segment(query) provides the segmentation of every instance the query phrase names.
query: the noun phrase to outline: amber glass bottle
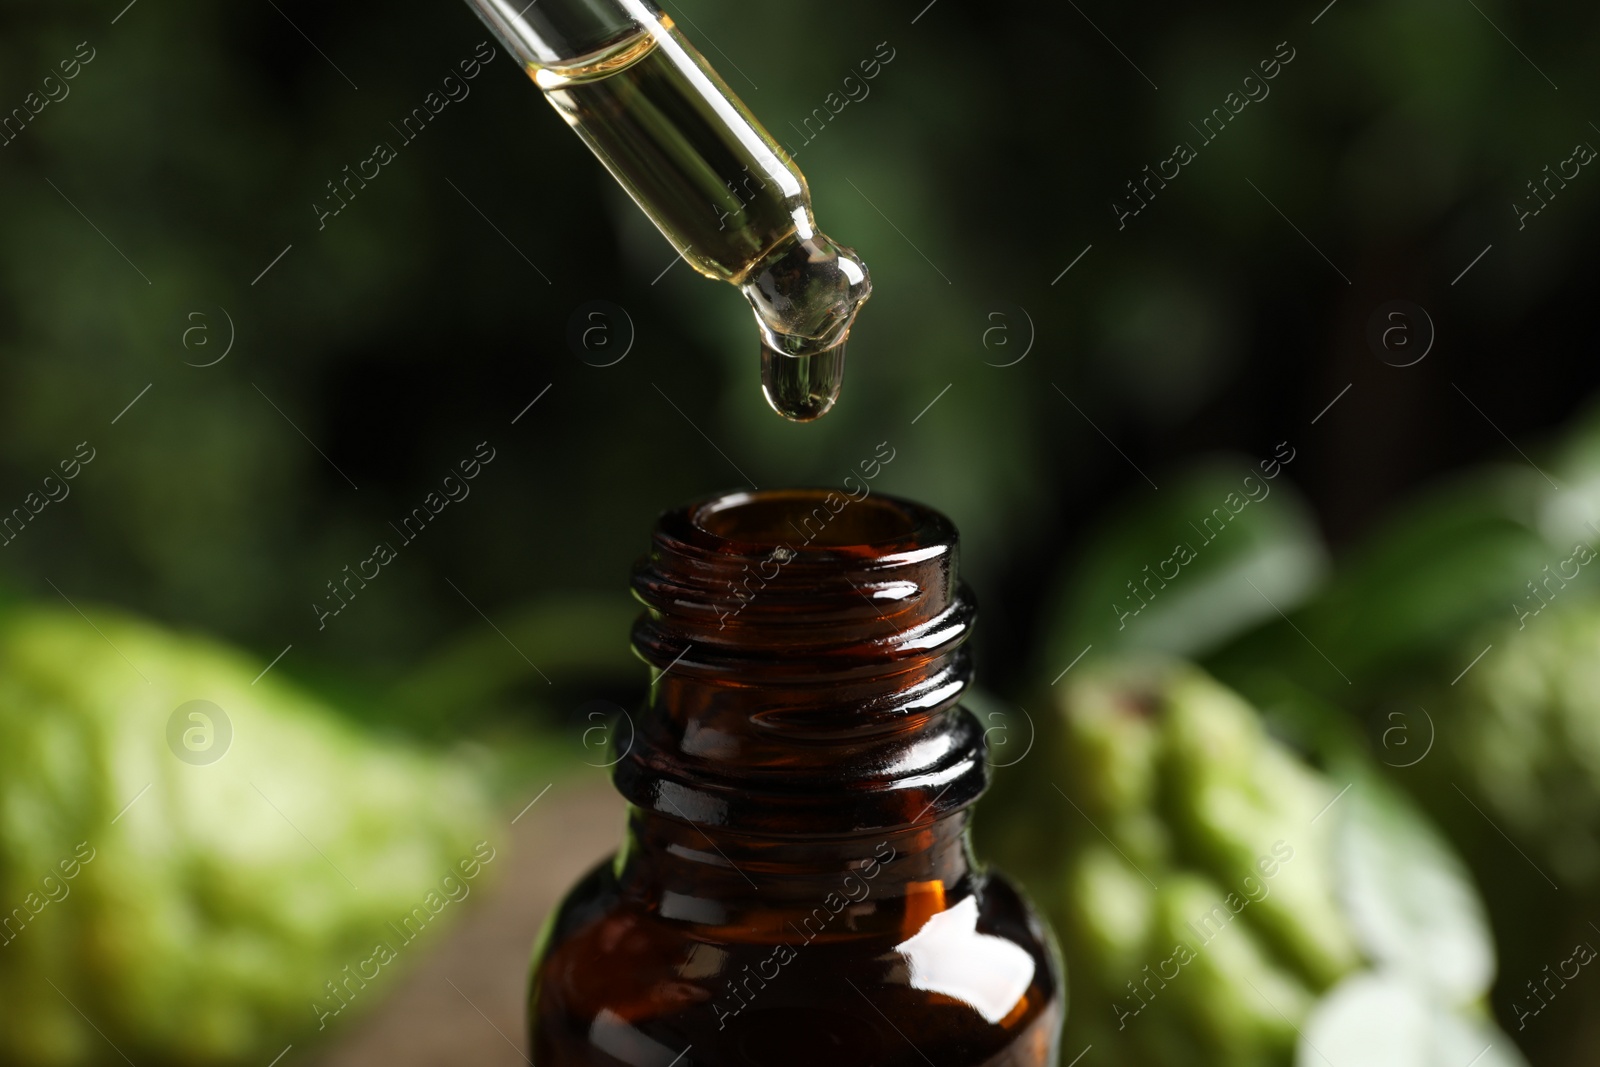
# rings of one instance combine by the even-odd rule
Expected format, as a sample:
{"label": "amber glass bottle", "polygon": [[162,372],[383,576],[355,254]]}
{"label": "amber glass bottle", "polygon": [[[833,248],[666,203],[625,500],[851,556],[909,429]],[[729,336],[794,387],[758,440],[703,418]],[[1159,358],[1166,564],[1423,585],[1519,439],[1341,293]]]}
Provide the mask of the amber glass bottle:
{"label": "amber glass bottle", "polygon": [[548,921],[536,951],[529,994],[533,1061],[540,1067],[576,1065],[882,1067],[1054,1064],[1065,1004],[1060,965],[1050,934],[1009,882],[975,863],[967,830],[968,810],[987,782],[982,729],[957,703],[972,673],[965,647],[976,608],[956,574],[957,533],[944,516],[909,502],[873,495],[858,481],[860,494],[806,490],[731,494],[663,515],[632,583],[646,610],[634,628],[633,645],[657,674],[641,713],[616,731],[614,783],[630,804],[624,847],[576,886]]}

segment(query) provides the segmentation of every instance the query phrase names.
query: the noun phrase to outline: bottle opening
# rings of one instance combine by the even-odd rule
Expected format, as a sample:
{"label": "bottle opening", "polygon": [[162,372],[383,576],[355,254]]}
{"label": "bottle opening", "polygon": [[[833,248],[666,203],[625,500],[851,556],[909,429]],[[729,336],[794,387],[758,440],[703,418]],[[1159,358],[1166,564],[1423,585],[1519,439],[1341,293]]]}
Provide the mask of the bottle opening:
{"label": "bottle opening", "polygon": [[633,627],[633,648],[655,671],[640,727],[612,771],[618,788],[633,804],[704,826],[762,825],[768,833],[805,836],[917,825],[936,821],[974,801],[984,788],[983,728],[957,705],[973,669],[965,646],[977,608],[957,574],[958,533],[948,519],[925,505],[869,491],[864,479],[848,478],[855,493],[824,488],[761,490],[726,494],[663,513],[633,576],[633,592],[646,610]]}
{"label": "bottle opening", "polygon": [[840,491],[818,489],[730,494],[695,508],[690,519],[701,531],[726,540],[767,547],[813,547],[832,548],[866,547],[911,540],[926,526],[927,517],[901,501],[875,496],[854,497]]}

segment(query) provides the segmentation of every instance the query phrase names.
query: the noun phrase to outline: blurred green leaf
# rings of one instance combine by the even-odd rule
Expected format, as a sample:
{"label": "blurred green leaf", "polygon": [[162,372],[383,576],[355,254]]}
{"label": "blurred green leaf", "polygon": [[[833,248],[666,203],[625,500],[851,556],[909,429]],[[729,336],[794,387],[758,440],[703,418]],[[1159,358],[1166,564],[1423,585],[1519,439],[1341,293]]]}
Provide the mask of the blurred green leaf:
{"label": "blurred green leaf", "polygon": [[1369,772],[1357,777],[1338,817],[1334,868],[1339,896],[1357,942],[1372,963],[1403,975],[1445,1003],[1456,1006],[1477,1002],[1488,992],[1495,972],[1495,952],[1486,914],[1466,868],[1408,800]]}
{"label": "blurred green leaf", "polygon": [[[1463,635],[1489,617],[1506,613],[1523,584],[1552,559],[1550,547],[1535,527],[1536,508],[1547,488],[1537,474],[1527,468],[1501,467],[1472,472],[1434,490],[1393,517],[1343,567],[1326,595],[1307,608],[1300,620],[1307,637],[1350,678],[1368,680],[1395,665],[1452,652]],[[1301,658],[1317,655],[1314,649],[1304,648]]]}
{"label": "blurred green leaf", "polygon": [[1215,458],[1183,473],[1164,476],[1162,489],[1148,494],[1142,490],[1098,524],[1061,584],[1063,592],[1048,602],[1062,606],[1049,623],[1042,651],[1050,657],[1040,670],[1054,674],[1051,664],[1092,643],[1100,654],[1145,651],[1184,656],[1201,656],[1249,628],[1296,607],[1315,591],[1324,572],[1326,555],[1310,511],[1280,469],[1278,478],[1268,481],[1251,461]]}
{"label": "blurred green leaf", "polygon": [[1448,1009],[1429,999],[1421,988],[1399,975],[1365,972],[1348,978],[1321,1001],[1303,1028],[1295,1062],[1300,1067],[1527,1067],[1511,1039],[1491,1024],[1473,1016]]}

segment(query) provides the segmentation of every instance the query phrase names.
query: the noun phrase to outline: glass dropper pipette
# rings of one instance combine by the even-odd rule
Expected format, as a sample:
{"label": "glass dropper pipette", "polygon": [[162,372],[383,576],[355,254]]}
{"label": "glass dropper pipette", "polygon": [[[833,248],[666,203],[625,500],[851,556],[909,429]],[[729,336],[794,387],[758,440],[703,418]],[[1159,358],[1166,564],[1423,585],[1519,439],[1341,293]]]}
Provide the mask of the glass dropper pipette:
{"label": "glass dropper pipette", "polygon": [[739,287],[754,310],[760,334],[762,388],[771,407],[789,419],[806,422],[825,413],[836,401],[842,381],[845,342],[855,315],[872,290],[867,270],[857,256],[816,229],[806,180],[790,158],[664,13],[646,0],[467,0],[567,121],[686,260],[701,274]]}

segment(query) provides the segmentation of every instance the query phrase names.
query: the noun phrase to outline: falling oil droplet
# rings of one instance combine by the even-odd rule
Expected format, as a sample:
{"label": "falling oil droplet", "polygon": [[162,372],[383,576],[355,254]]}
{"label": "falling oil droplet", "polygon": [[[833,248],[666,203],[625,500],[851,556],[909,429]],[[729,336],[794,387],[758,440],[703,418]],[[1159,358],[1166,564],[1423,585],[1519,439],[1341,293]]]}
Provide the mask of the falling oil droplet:
{"label": "falling oil droplet", "polygon": [[838,398],[842,387],[846,338],[860,308],[871,293],[870,277],[855,253],[815,231],[803,237],[796,233],[756,264],[741,288],[753,308],[761,336],[761,381],[768,404],[781,415],[794,421],[809,422],[828,412]]}
{"label": "falling oil droplet", "polygon": [[763,392],[770,406],[781,415],[796,422],[809,422],[825,414],[838,399],[843,383],[845,343],[841,342],[832,348],[812,354],[789,355],[776,351],[763,342],[761,346],[761,376]]}

